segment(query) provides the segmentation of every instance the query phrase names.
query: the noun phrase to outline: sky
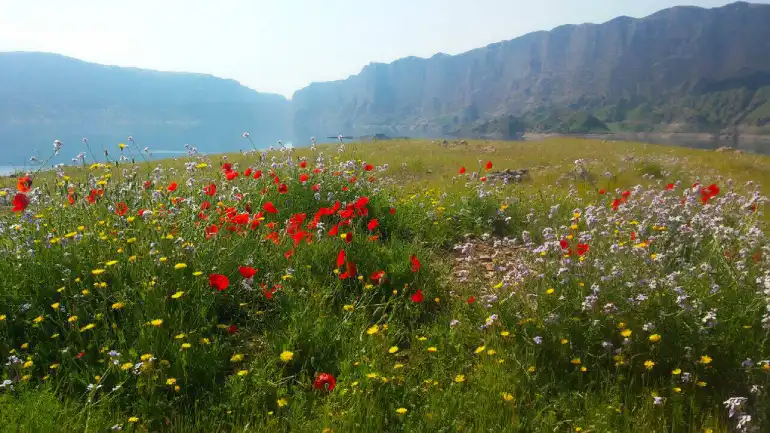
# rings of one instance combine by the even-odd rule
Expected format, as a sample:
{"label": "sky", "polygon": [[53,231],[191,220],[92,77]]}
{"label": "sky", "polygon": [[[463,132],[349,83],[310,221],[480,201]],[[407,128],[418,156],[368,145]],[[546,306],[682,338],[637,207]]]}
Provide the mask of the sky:
{"label": "sky", "polygon": [[[199,72],[236,80],[253,89],[287,96],[312,82],[343,79],[358,73],[366,65],[373,62],[389,62],[407,56],[429,57],[438,52],[455,54],[539,30],[547,30],[563,24],[600,23],[621,15],[641,17],[680,3],[684,0],[534,0],[217,0],[0,0],[0,51],[40,51],[57,53],[97,63],[170,71]],[[713,7],[725,5],[726,0],[689,0],[689,5]]]}

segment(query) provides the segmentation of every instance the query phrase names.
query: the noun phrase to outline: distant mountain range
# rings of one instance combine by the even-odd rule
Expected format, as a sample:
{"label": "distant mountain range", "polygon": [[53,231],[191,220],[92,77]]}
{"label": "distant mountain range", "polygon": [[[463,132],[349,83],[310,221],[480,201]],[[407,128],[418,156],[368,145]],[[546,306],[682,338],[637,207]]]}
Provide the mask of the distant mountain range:
{"label": "distant mountain range", "polygon": [[[313,84],[296,92],[290,101],[282,96],[255,92],[233,81],[200,74],[172,73],[97,65],[57,55],[41,53],[0,53],[0,165],[27,159],[35,146],[45,155],[53,139],[75,144],[83,137],[112,146],[133,134],[139,143],[157,149],[181,150],[184,143],[192,143],[207,152],[236,150],[249,145],[240,138],[241,131],[251,131],[254,141],[262,145],[284,139],[306,144],[310,136],[323,137],[343,133],[358,136],[376,135],[428,137],[452,136],[510,138],[524,131],[573,133],[619,131],[714,132],[727,130],[770,135],[770,5],[739,2],[718,8],[674,7],[640,19],[620,17],[602,24],[565,25],[549,31],[537,32],[454,56],[439,54],[427,59],[410,57],[387,64],[372,63],[345,80]],[[77,154],[73,144],[67,157]]]}

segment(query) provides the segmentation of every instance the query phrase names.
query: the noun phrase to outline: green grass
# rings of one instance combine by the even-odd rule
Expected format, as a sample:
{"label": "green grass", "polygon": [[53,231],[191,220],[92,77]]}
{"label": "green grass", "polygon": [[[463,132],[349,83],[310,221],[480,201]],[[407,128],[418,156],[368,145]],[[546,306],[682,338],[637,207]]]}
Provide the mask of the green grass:
{"label": "green grass", "polygon": [[[35,176],[27,210],[0,214],[0,381],[11,381],[0,392],[0,431],[106,431],[115,425],[127,431],[584,431],[730,431],[746,413],[752,416],[751,425],[767,430],[770,416],[770,348],[764,320],[769,299],[770,264],[760,186],[770,180],[768,158],[638,144],[559,139],[540,142],[476,142],[447,148],[427,141],[395,141],[301,149],[291,154],[227,155],[241,175],[228,181],[217,156],[109,167],[94,166]],[[487,160],[495,170],[529,168],[532,180],[506,185],[488,179]],[[314,379],[323,371],[337,378],[334,390],[314,389]],[[210,274],[227,275],[229,286],[221,292],[208,283]],[[723,402],[732,397],[747,397],[730,419]],[[16,196],[15,180],[3,180],[1,201]],[[242,265],[259,269],[251,282],[240,274]],[[341,208],[317,215],[320,225],[309,225],[321,208],[331,208],[338,200]],[[257,215],[268,201],[279,211]],[[211,197],[202,190],[213,183],[218,189]]]}

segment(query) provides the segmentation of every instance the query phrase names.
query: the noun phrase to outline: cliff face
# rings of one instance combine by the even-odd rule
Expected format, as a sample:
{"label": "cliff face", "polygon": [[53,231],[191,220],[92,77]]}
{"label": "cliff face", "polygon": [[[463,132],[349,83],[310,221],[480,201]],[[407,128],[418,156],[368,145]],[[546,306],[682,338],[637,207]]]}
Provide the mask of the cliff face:
{"label": "cliff face", "polygon": [[78,153],[86,150],[80,141],[86,136],[97,150],[104,144],[113,155],[118,153],[117,144],[132,134],[142,147],[147,146],[154,150],[184,151],[184,144],[188,143],[208,152],[232,151],[247,146],[240,134],[249,129],[255,141],[264,144],[273,143],[289,131],[290,102],[282,96],[258,93],[233,81],[202,74],[172,73],[99,65],[49,53],[0,53],[0,164],[21,164],[34,154],[36,148],[43,157],[48,157],[54,138],[66,143],[57,162],[67,162]]}
{"label": "cliff face", "polygon": [[[606,23],[561,26],[548,32],[538,32],[454,56],[440,54],[428,59],[406,58],[387,64],[370,64],[359,74],[342,81],[313,84],[295,93],[292,100],[294,133],[297,138],[341,132],[358,135],[382,132],[391,135],[444,135],[466,125],[509,114],[525,116],[544,110],[567,107],[595,114],[604,121],[626,124],[682,123],[694,128],[721,127],[753,119],[752,112],[767,102],[764,87],[770,84],[770,5],[736,3],[720,8],[675,7],[638,20],[621,16]],[[729,107],[705,107],[716,99],[723,106],[725,98],[732,101]],[[705,108],[714,109],[718,113],[702,113]]]}

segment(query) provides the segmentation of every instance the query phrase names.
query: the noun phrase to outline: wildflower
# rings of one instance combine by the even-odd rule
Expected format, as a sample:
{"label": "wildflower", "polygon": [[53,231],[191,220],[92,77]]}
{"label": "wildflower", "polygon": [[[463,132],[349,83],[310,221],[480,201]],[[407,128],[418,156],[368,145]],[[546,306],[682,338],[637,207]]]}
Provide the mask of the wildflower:
{"label": "wildflower", "polygon": [[253,278],[257,271],[257,269],[251,267],[245,266],[239,266],[239,271],[243,278],[248,279]]}
{"label": "wildflower", "polygon": [[128,419],[129,424],[130,423],[137,423],[139,420],[139,418],[134,416],[130,417]]}
{"label": "wildflower", "polygon": [[185,350],[191,348],[191,344],[189,343],[183,343],[181,346],[181,350]]}
{"label": "wildflower", "polygon": [[155,319],[150,322],[150,323],[152,326],[159,327],[164,323],[163,319]]}
{"label": "wildflower", "polygon": [[649,341],[653,343],[656,343],[660,341],[661,340],[661,336],[658,334],[653,334],[649,336]]}
{"label": "wildflower", "polygon": [[288,403],[287,399],[281,398],[277,400],[277,404],[279,408],[281,408],[287,405]]}
{"label": "wildflower", "polygon": [[396,413],[400,415],[403,415],[407,413],[408,411],[408,409],[401,407],[397,409],[396,408]]}
{"label": "wildflower", "polygon": [[630,337],[632,335],[632,331],[629,329],[625,329],[621,331],[621,335],[626,338]]}
{"label": "wildflower", "polygon": [[388,351],[390,354],[394,354],[398,352],[399,351],[399,347],[397,346],[391,346]]}
{"label": "wildflower", "polygon": [[565,338],[563,338],[560,340],[560,344],[564,345],[569,343],[569,340]]}
{"label": "wildflower", "polygon": [[531,366],[528,368],[528,372],[531,373],[535,373],[536,369],[536,367],[535,366]]}
{"label": "wildflower", "polygon": [[500,334],[502,337],[506,337],[510,336],[510,332],[506,330],[504,330],[500,332]]}
{"label": "wildflower", "polygon": [[280,357],[281,361],[286,362],[288,362],[292,360],[294,356],[294,353],[290,351],[283,351],[280,355]]}
{"label": "wildflower", "polygon": [[187,265],[184,263],[176,263],[174,267],[175,270],[179,270],[187,268]]}
{"label": "wildflower", "polygon": [[333,390],[336,384],[336,380],[334,376],[328,373],[321,373],[317,375],[317,376],[314,382],[314,388],[320,390],[325,390],[329,392]]}
{"label": "wildflower", "polygon": [[97,326],[93,323],[90,323],[80,329],[80,332],[84,332],[95,328]]}
{"label": "wildflower", "polygon": [[0,322],[3,321],[5,321],[7,316],[4,314],[0,314]]}
{"label": "wildflower", "polygon": [[250,370],[241,370],[237,372],[237,374],[240,378],[241,377],[248,375],[249,371]]}
{"label": "wildflower", "polygon": [[485,351],[486,350],[486,346],[480,346],[476,348],[474,352],[475,354],[479,354]]}
{"label": "wildflower", "polygon": [[554,288],[551,288],[547,289],[545,293],[549,295],[553,294],[555,291],[555,289]]}
{"label": "wildflower", "polygon": [[173,299],[177,299],[181,298],[184,294],[186,292],[182,291],[177,291],[177,292],[171,295],[172,300]]}
{"label": "wildflower", "polygon": [[38,324],[44,321],[44,317],[43,316],[39,316],[34,319],[33,320],[34,323]]}
{"label": "wildflower", "polygon": [[175,385],[177,381],[175,378],[170,378],[166,380],[166,385]]}
{"label": "wildflower", "polygon": [[111,307],[112,310],[119,310],[123,308],[124,308],[125,304],[120,302],[115,302],[117,303],[113,303]]}
{"label": "wildflower", "polygon": [[404,367],[404,364],[400,363],[396,363],[393,368],[395,369],[399,369]]}
{"label": "wildflower", "polygon": [[506,392],[502,392],[501,395],[502,399],[507,402],[513,401],[514,400],[514,396],[510,393]]}
{"label": "wildflower", "polygon": [[454,379],[455,382],[457,383],[461,383],[465,381],[465,376],[462,374],[457,374]]}
{"label": "wildflower", "polygon": [[644,362],[644,366],[647,370],[651,370],[656,364],[654,361],[651,360],[647,360]]}
{"label": "wildflower", "polygon": [[580,365],[582,362],[580,358],[573,358],[571,361],[572,364],[575,365]]}
{"label": "wildflower", "polygon": [[366,333],[369,335],[374,335],[378,333],[380,328],[378,325],[374,325],[367,329]]}
{"label": "wildflower", "polygon": [[95,269],[91,271],[94,276],[96,276],[100,275],[106,271],[103,269]]}
{"label": "wildflower", "polygon": [[12,202],[13,206],[12,211],[15,212],[19,212],[23,211],[28,207],[29,203],[29,199],[25,194],[21,193],[17,193],[14,198]]}
{"label": "wildflower", "polygon": [[712,362],[712,358],[707,355],[704,355],[700,357],[700,362],[705,365],[709,364]]}
{"label": "wildflower", "polygon": [[354,305],[351,304],[347,304],[343,306],[343,310],[347,312],[352,312],[354,309]]}
{"label": "wildflower", "polygon": [[34,364],[35,363],[31,360],[27,360],[22,366],[23,369],[26,369],[32,367]]}
{"label": "wildflower", "polygon": [[226,276],[219,274],[210,274],[209,277],[209,285],[219,291],[223,291],[227,288],[229,284],[229,280]]}
{"label": "wildflower", "polygon": [[437,348],[434,346],[432,346],[427,348],[427,351],[433,353],[437,352]]}
{"label": "wildflower", "polygon": [[420,303],[424,300],[424,296],[421,290],[422,289],[418,289],[411,297],[412,302],[416,303]]}
{"label": "wildflower", "polygon": [[419,259],[414,255],[411,255],[410,259],[411,263],[411,268],[412,272],[416,272],[415,273],[419,271],[421,267],[421,263]]}

